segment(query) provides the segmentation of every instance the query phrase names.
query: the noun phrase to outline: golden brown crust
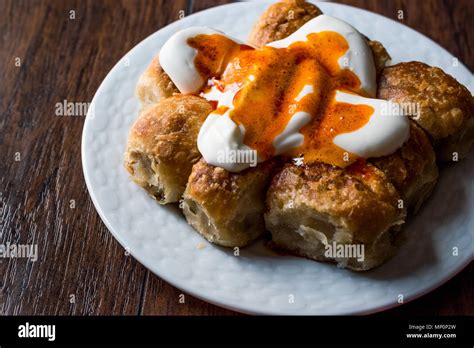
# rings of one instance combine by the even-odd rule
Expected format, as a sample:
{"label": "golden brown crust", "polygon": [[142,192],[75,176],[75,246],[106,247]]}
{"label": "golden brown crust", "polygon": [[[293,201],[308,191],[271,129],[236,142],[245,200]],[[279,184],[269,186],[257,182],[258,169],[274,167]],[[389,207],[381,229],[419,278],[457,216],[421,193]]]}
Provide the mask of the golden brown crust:
{"label": "golden brown crust", "polygon": [[201,156],[197,148],[197,135],[202,124],[212,109],[211,105],[205,100],[196,96],[175,95],[143,110],[130,131],[124,163],[132,178],[136,183],[143,187],[156,199],[161,203],[175,202],[179,200],[184,190],[193,165]]}
{"label": "golden brown crust", "polygon": [[254,26],[248,40],[249,43],[255,47],[260,47],[270,42],[282,39],[288,36],[297,30],[304,24],[322,13],[319,8],[312,4],[302,0],[286,0],[271,5],[261,16],[258,21]]}
{"label": "golden brown crust", "polygon": [[452,161],[454,151],[462,158],[466,156],[474,140],[474,100],[468,89],[440,69],[420,62],[407,62],[384,68],[379,80],[378,97],[400,103],[414,103],[418,109],[418,114],[411,116],[432,138],[438,156],[441,160]]}
{"label": "golden brown crust", "polygon": [[[254,26],[248,40],[249,43],[255,47],[261,47],[271,42],[283,39],[290,35],[297,30],[308,21],[322,14],[322,11],[314,5],[303,0],[288,0],[273,4],[262,14],[257,22]],[[366,37],[368,44],[372,50],[377,76],[385,66],[390,62],[391,58],[387,51],[381,43],[377,41],[372,41]]]}
{"label": "golden brown crust", "polygon": [[302,205],[310,207],[341,221],[340,226],[352,231],[352,241],[365,242],[372,242],[378,233],[398,218],[400,211],[397,207],[399,196],[396,190],[381,171],[369,164],[365,165],[363,169],[350,166],[346,170],[322,163],[318,163],[310,166],[303,166],[287,165],[273,180],[268,195],[268,203],[270,208],[276,205],[281,206],[292,200],[295,205]]}
{"label": "golden brown crust", "polygon": [[407,208],[416,213],[423,203],[430,195],[437,181],[438,175],[438,170],[434,150],[425,132],[412,121],[410,131],[410,137],[406,143],[398,150],[393,154],[378,158],[371,159],[370,162],[383,171],[399,192]]}
{"label": "golden brown crust", "polygon": [[375,65],[377,76],[379,76],[385,66],[389,65],[390,61],[391,61],[391,57],[386,50],[384,46],[380,42],[372,40],[367,39],[370,48],[371,48]]}
{"label": "golden brown crust", "polygon": [[140,78],[137,84],[135,93],[145,107],[158,102],[163,99],[171,96],[175,93],[179,93],[177,88],[162,68],[159,62],[159,55],[156,55],[150,64]]}
{"label": "golden brown crust", "polygon": [[211,242],[224,246],[233,247],[239,247],[247,245],[265,232],[263,216],[265,205],[266,190],[271,177],[271,173],[277,165],[277,161],[267,161],[254,168],[250,168],[238,173],[231,173],[222,168],[209,165],[202,158],[193,168],[184,195],[183,211],[189,223],[207,239]]}
{"label": "golden brown crust", "polygon": [[[339,266],[359,270],[370,269],[381,263],[390,255],[392,250],[389,231],[392,227],[404,223],[405,209],[398,209],[399,195],[384,173],[370,164],[356,164],[343,169],[319,163],[309,166],[298,166],[287,164],[273,179],[267,194],[267,211],[265,218],[267,228],[272,234],[272,240],[278,246],[294,253],[318,260],[337,261]],[[365,244],[365,260],[361,263],[355,259],[335,259],[324,257],[324,245],[334,242],[341,244]]]}
{"label": "golden brown crust", "polygon": [[[393,254],[393,232],[404,222],[407,208],[416,211],[430,194],[437,180],[438,172],[433,146],[423,130],[412,123],[409,140],[394,154],[371,160],[367,163],[357,163],[344,169],[321,163],[299,167],[288,163],[281,169],[277,158],[239,173],[233,173],[206,163],[201,157],[196,144],[198,131],[213,107],[202,98],[181,95],[160,65],[157,55],[137,83],[136,93],[145,107],[130,132],[124,164],[134,181],[161,203],[177,202],[183,195],[183,211],[189,224],[211,242],[228,247],[241,247],[249,244],[268,230],[272,233],[272,241],[278,247],[299,255],[322,261],[336,262],[338,266],[356,270],[366,270],[378,266]],[[473,99],[469,91],[450,76],[438,69],[416,62],[404,63],[384,69],[391,58],[381,43],[367,39],[372,51],[379,81],[378,97],[395,101],[419,103],[422,111],[416,121],[429,133],[443,158],[454,150],[464,156],[474,137]],[[287,37],[309,20],[322,13],[316,6],[301,0],[286,0],[269,7],[254,28],[248,42],[256,47]],[[364,259],[328,257],[324,253],[324,246],[333,242],[340,244],[362,244],[365,248]]]}

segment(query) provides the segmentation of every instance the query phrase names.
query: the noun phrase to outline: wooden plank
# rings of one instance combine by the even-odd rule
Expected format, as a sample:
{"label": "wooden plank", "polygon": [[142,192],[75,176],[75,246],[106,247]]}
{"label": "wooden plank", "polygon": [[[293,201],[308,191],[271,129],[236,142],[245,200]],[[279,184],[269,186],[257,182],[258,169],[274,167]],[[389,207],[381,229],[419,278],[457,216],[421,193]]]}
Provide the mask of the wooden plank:
{"label": "wooden plank", "polygon": [[[80,142],[84,117],[55,117],[55,104],[64,100],[75,102],[90,102],[98,86],[117,60],[136,44],[151,33],[178,18],[178,10],[187,8],[187,1],[58,1],[54,2],[3,0],[0,5],[1,44],[0,57],[1,94],[0,103],[1,155],[0,188],[2,195],[2,216],[0,243],[33,243],[38,246],[39,260],[35,262],[12,258],[0,260],[0,314],[138,314],[144,280],[148,271],[130,256],[125,256],[124,251],[107,230],[94,209],[84,183],[81,165]],[[15,66],[15,57],[21,58],[21,66]],[[15,161],[15,154],[20,154],[20,161]],[[75,295],[75,303],[71,303],[71,295]],[[74,199],[75,209],[69,207]]]}
{"label": "wooden plank", "polygon": [[209,8],[227,4],[230,3],[236,2],[238,0],[192,0],[192,12],[195,13]]}

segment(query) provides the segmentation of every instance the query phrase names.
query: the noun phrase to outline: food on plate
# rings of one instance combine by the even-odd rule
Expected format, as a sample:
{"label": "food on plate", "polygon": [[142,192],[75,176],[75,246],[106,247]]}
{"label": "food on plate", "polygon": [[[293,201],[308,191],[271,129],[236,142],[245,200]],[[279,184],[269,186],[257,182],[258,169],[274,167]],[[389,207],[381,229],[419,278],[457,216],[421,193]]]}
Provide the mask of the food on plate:
{"label": "food on plate", "polygon": [[439,159],[445,161],[451,161],[466,157],[474,141],[474,98],[468,89],[451,76],[439,68],[430,66],[420,62],[406,62],[385,68],[380,78],[378,93],[378,97],[400,103],[414,103],[418,108],[417,113],[410,116],[428,133],[432,140]]}
{"label": "food on plate", "polygon": [[287,37],[297,30],[304,24],[318,15],[322,14],[321,10],[316,6],[303,0],[285,0],[271,5],[261,16],[254,26],[247,42],[254,47],[260,47],[274,41],[280,40]]}
{"label": "food on plate", "polygon": [[278,164],[276,161],[267,161],[257,166],[238,173],[232,173],[222,168],[209,165],[202,159],[193,167],[184,196],[183,211],[187,221],[191,225],[209,241],[219,245],[231,247],[241,247],[250,243],[266,232],[263,216],[267,189],[272,173]]}
{"label": "food on plate", "polygon": [[[308,21],[322,14],[321,10],[316,6],[303,0],[289,0],[276,3],[272,5],[263,13],[255,24],[248,39],[248,43],[254,47],[261,47],[271,42],[283,39],[292,34]],[[387,51],[381,43],[377,41],[372,41],[368,38],[364,36],[372,50],[375,65],[377,74],[388,64],[391,58]]]}
{"label": "food on plate", "polygon": [[399,110],[391,109],[387,100],[375,99],[376,89],[375,68],[370,47],[364,38],[350,25],[338,19],[325,15],[321,15],[308,22],[293,34],[282,40],[273,42],[261,48],[255,49],[210,28],[195,27],[182,30],[171,37],[160,50],[160,61],[163,68],[181,92],[199,95],[215,104],[215,110],[210,113],[198,134],[198,148],[207,163],[235,172],[248,168],[251,164],[220,160],[221,153],[256,151],[259,163],[276,156],[304,157],[305,164],[319,161],[342,167],[349,165],[358,159],[388,155],[403,145],[409,135],[409,121]]}
{"label": "food on plate", "polygon": [[[416,61],[389,66],[391,57],[380,42],[370,40],[349,24],[337,18],[324,14],[314,5],[298,0],[272,4],[255,25],[247,44],[210,27],[190,27],[174,33],[164,45],[140,79],[136,90],[143,108],[130,133],[124,163],[133,180],[163,204],[180,201],[187,222],[210,242],[227,247],[243,247],[269,231],[273,247],[319,261],[327,261],[355,271],[369,270],[383,263],[396,252],[396,239],[408,213],[416,213],[432,192],[438,177],[437,157],[445,160],[456,150],[462,158],[472,145],[474,124],[472,95],[468,90],[440,69]],[[420,105],[418,114],[405,106]]]}
{"label": "food on plate", "polygon": [[204,99],[193,96],[175,95],[143,110],[130,131],[125,157],[124,164],[130,174],[133,181],[143,188],[160,203],[164,204],[179,201],[185,189],[193,164],[197,162],[201,156],[197,148],[196,142],[197,134],[206,117],[212,110],[211,105]]}
{"label": "food on plate", "polygon": [[391,58],[384,46],[380,42],[372,40],[367,39],[370,47],[372,51],[377,76],[379,76],[385,66],[389,65]]}
{"label": "food on plate", "polygon": [[163,70],[159,62],[159,57],[156,56],[141,76],[137,84],[135,93],[141,102],[143,106],[146,106],[154,104],[165,98],[171,97],[174,93],[180,93],[176,87]]}
{"label": "food on plate", "polygon": [[[398,206],[399,194],[384,173],[369,163],[354,163],[345,169],[321,163],[305,166],[297,166],[289,163],[274,177],[267,193],[268,210],[265,214],[266,226],[272,234],[272,241],[277,246],[298,255],[321,261],[335,262],[340,267],[345,267],[355,270],[365,270],[377,266],[393,254],[393,233],[404,221],[405,209]],[[336,257],[335,254],[327,253],[333,245],[352,245],[364,251],[360,257]]]}

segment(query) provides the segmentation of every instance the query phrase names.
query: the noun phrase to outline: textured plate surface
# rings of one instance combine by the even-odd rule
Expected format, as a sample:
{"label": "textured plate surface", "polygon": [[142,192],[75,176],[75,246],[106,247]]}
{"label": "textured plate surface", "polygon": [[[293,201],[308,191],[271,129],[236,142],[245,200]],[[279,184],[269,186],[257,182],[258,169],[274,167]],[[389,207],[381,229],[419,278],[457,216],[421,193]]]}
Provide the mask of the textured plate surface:
{"label": "textured plate surface", "polygon": [[[241,251],[239,257],[234,256],[232,251],[209,244],[187,224],[177,208],[160,206],[129,180],[121,164],[129,129],[137,114],[139,105],[134,95],[134,87],[139,76],[162,45],[177,30],[191,26],[210,25],[244,41],[252,25],[268,4],[251,2],[234,4],[213,8],[182,19],[158,31],[137,45],[120,60],[101,84],[93,100],[90,113],[86,119],[82,141],[82,160],[87,185],[94,204],[107,227],[124,247],[143,264],[159,276],[184,291],[218,305],[248,313],[281,314],[348,314],[376,312],[398,305],[399,294],[406,302],[434,289],[453,276],[469,263],[473,256],[474,210],[474,156],[443,169],[437,188],[420,213],[405,226],[405,241],[397,256],[379,268],[365,273],[355,273],[330,265],[288,256],[279,256],[268,250],[259,242]],[[448,52],[424,36],[409,28],[389,19],[360,9],[329,3],[319,3],[320,8],[326,13],[347,21],[371,38],[382,42],[393,57],[393,62],[417,60],[440,67],[474,91],[472,74]],[[453,248],[458,248],[457,256],[453,256]]]}

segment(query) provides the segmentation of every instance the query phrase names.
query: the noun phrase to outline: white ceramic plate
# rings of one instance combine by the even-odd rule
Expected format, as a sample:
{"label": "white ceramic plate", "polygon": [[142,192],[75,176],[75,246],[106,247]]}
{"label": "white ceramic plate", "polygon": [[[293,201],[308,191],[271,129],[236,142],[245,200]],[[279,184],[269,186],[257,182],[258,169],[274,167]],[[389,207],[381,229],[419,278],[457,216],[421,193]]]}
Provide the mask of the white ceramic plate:
{"label": "white ceramic plate", "polygon": [[[245,41],[252,25],[268,4],[264,2],[232,4],[214,8],[189,16],[160,30],[144,40],[124,56],[109,73],[97,91],[84,127],[82,142],[82,159],[86,182],[94,204],[102,219],[114,236],[139,261],[163,279],[190,294],[218,305],[243,312],[265,314],[355,314],[377,312],[397,305],[401,295],[405,303],[434,289],[452,277],[468,264],[473,257],[474,209],[474,156],[443,170],[437,188],[420,213],[405,226],[406,240],[397,256],[379,268],[365,273],[354,273],[331,265],[288,256],[279,256],[270,251],[260,242],[242,250],[238,258],[231,251],[208,243],[188,225],[177,208],[160,206],[141,189],[130,181],[121,163],[131,123],[136,119],[139,106],[134,94],[134,87],[139,76],[162,45],[177,30],[191,26],[210,25]],[[350,7],[331,3],[318,3],[323,12],[347,21],[371,38],[382,42],[392,56],[394,62],[417,60],[440,67],[473,90],[472,74],[448,52],[426,37],[399,23],[376,14]],[[457,248],[457,256],[453,255],[453,248]]]}

